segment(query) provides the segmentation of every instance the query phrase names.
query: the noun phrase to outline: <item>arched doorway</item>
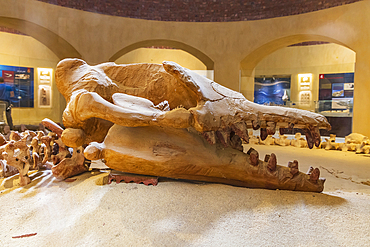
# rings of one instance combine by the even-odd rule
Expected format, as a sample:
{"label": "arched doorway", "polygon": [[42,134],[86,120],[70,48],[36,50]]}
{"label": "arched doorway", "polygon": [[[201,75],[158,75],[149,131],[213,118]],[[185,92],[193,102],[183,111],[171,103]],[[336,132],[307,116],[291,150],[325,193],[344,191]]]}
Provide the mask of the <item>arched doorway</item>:
{"label": "arched doorway", "polygon": [[[344,137],[352,132],[353,99],[354,91],[354,76],[356,56],[355,52],[341,43],[329,38],[320,36],[312,36],[308,37],[296,35],[271,42],[256,50],[246,57],[242,62],[241,85],[242,91],[251,100],[257,103],[280,104],[316,112],[326,116],[332,125],[332,130],[323,135],[335,134],[340,137]],[[285,102],[281,101],[285,92],[289,99]],[[301,42],[294,42],[297,40]]]}
{"label": "arched doorway", "polygon": [[17,126],[21,124],[37,126],[45,118],[49,118],[56,122],[62,122],[62,113],[65,107],[65,101],[57,89],[54,80],[54,69],[61,58],[41,42],[17,29],[1,26],[0,31],[0,37],[2,45],[0,47],[0,76],[7,78],[5,83],[13,88],[12,102],[13,106],[12,110],[13,124]]}
{"label": "arched doorway", "polygon": [[149,41],[144,41],[133,44],[124,48],[111,57],[110,61],[113,61],[119,64],[138,63],[161,63],[166,60],[175,62],[183,66],[211,79],[213,79],[213,71],[214,63],[209,57],[200,51],[192,47],[180,42],[168,40],[147,40]]}

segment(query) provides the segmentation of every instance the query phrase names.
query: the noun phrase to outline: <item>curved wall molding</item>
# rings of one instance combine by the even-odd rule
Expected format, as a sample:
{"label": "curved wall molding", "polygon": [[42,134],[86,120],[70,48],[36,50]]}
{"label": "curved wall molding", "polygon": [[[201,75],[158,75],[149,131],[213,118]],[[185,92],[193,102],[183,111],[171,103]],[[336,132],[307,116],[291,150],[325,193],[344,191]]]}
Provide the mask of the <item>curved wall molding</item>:
{"label": "curved wall molding", "polygon": [[60,59],[70,57],[74,57],[81,58],[81,54],[71,45],[64,39],[54,33],[48,29],[36,24],[29,21],[15,18],[4,17],[0,17],[0,26],[1,26],[19,31],[19,32],[30,36],[34,38],[39,41],[50,49]]}
{"label": "curved wall molding", "polygon": [[154,40],[147,40],[138,42],[127,46],[116,53],[108,60],[113,62],[115,61],[122,56],[131,51],[140,48],[144,48],[154,46],[154,47],[158,46],[169,47],[182,50],[187,52],[189,53],[203,62],[207,69],[208,70],[213,70],[214,68],[214,63],[211,58],[199,50],[193,47],[181,42],[170,40],[165,40],[158,39]]}

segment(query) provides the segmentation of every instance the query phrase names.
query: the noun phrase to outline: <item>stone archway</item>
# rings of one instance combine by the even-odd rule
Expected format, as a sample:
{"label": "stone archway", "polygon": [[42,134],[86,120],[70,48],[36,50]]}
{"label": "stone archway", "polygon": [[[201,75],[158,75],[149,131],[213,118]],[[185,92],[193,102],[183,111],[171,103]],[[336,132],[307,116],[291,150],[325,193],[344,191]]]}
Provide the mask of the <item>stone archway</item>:
{"label": "stone archway", "polygon": [[60,59],[69,58],[67,57],[82,58],[81,54],[70,44],[64,39],[53,32],[41,26],[31,22],[24,20],[13,18],[4,17],[0,17],[0,25],[5,27],[10,28],[17,30],[34,38],[43,44],[47,47]]}
{"label": "stone archway", "polygon": [[[251,101],[259,90],[254,91],[254,84],[255,77],[266,77],[274,75],[290,75],[291,79],[290,98],[294,106],[303,109],[313,111],[322,108],[324,100],[334,100],[331,102],[324,102],[326,108],[328,103],[334,104],[336,100],[342,100],[339,98],[331,97],[331,87],[330,90],[330,98],[326,98],[320,88],[319,80],[325,77],[319,78],[319,74],[336,74],[354,72],[355,51],[345,44],[329,37],[318,35],[293,35],[271,41],[264,44],[253,51],[242,60],[241,65],[242,74],[241,79],[243,92]],[[333,133],[341,136],[348,135],[351,128],[351,122],[353,118],[349,114],[341,117],[346,117],[346,119],[340,117],[340,124],[336,114],[333,116],[330,112],[326,115],[333,126]],[[311,73],[311,77],[309,89],[300,89],[298,74],[302,73]],[[317,42],[325,42],[332,43],[324,46],[310,46],[286,47],[294,44],[313,41],[308,44],[317,44]],[[307,95],[307,91],[309,94],[309,104],[305,103],[301,105],[300,95]],[[343,60],[333,60],[334,56],[338,59],[343,54],[352,54],[352,56],[343,55],[349,66],[344,66]],[[346,53],[335,53],[332,47],[343,47],[334,49],[342,51],[346,51]],[[333,105],[333,108],[329,107],[329,111],[335,112]],[[348,96],[347,101],[354,96]],[[340,84],[331,84],[335,86]],[[302,54],[306,55],[303,58]],[[337,54],[332,56],[330,54]]]}
{"label": "stone archway", "polygon": [[206,66],[207,70],[213,70],[214,68],[214,63],[212,59],[202,52],[195,48],[184,43],[171,40],[157,39],[155,40],[147,40],[138,42],[125,47],[113,55],[109,60],[110,61],[115,61],[122,56],[129,52],[139,48],[142,48],[154,46],[166,46],[182,50],[192,55],[201,61]]}
{"label": "stone archway", "polygon": [[296,35],[288,36],[282,38],[276,39],[266,43],[249,53],[240,63],[241,69],[243,74],[247,76],[251,76],[256,65],[264,58],[270,54],[282,48],[295,44],[304,42],[315,41],[321,41],[334,43],[348,48],[352,50],[352,48],[345,44],[339,41],[332,38],[320,35],[306,34],[300,34]]}

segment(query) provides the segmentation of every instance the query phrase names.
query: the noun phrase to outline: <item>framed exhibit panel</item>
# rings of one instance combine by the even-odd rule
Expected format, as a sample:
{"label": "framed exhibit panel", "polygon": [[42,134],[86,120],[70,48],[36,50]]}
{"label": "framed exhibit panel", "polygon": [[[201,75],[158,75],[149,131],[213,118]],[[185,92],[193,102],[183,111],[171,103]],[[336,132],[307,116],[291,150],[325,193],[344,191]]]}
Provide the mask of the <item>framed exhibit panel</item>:
{"label": "framed exhibit panel", "polygon": [[51,108],[52,102],[52,86],[53,70],[49,68],[37,68],[38,80],[38,107],[41,108]]}
{"label": "framed exhibit panel", "polygon": [[254,102],[260,104],[266,104],[285,105],[285,102],[290,99],[290,95],[291,77],[290,75],[277,75],[275,76],[270,76],[268,77],[264,76],[256,77],[254,87]]}
{"label": "framed exhibit panel", "polygon": [[52,97],[51,96],[51,86],[49,85],[39,85],[38,88],[38,96],[39,107],[42,108],[51,108]]}
{"label": "framed exhibit panel", "polygon": [[0,76],[4,78],[4,83],[0,83],[0,94],[1,100],[9,101],[15,107],[34,107],[34,68],[22,67],[16,66],[0,65]]}
{"label": "framed exhibit panel", "polygon": [[48,68],[37,68],[38,74],[38,84],[47,84],[51,85],[52,83],[52,74],[53,70]]}
{"label": "framed exhibit panel", "polygon": [[310,91],[300,91],[299,94],[299,99],[300,105],[306,105],[304,106],[308,105],[307,106],[311,105],[312,99],[312,92]]}
{"label": "framed exhibit panel", "polygon": [[319,107],[319,111],[332,112],[336,112],[339,110],[343,110],[350,109],[353,103],[354,83],[354,73],[336,73],[334,74],[319,74],[319,101],[323,101],[321,102]]}
{"label": "framed exhibit panel", "polygon": [[299,91],[300,90],[304,91],[308,91],[312,90],[312,74],[298,74]]}

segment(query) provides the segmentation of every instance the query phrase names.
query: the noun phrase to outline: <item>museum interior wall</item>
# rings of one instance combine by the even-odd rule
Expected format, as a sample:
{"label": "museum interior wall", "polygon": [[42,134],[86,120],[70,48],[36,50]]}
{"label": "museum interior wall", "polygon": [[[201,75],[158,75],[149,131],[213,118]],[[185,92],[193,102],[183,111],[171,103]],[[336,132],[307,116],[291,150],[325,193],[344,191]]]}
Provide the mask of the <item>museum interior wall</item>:
{"label": "museum interior wall", "polygon": [[319,100],[319,74],[346,73],[353,73],[355,68],[355,52],[343,46],[330,43],[331,44],[326,44],[303,46],[293,46],[282,48],[266,57],[255,67],[255,76],[264,76],[266,77],[282,75],[287,75],[291,77],[291,90],[290,101],[295,102],[299,104],[298,74],[312,74],[312,97],[310,106],[302,105],[298,108],[314,111],[316,106],[313,103]]}
{"label": "museum interior wall", "polygon": [[193,70],[200,74],[205,76],[210,79],[213,79],[213,70],[208,70],[205,64],[200,60],[189,53],[185,51],[179,49],[175,49],[167,47],[152,47],[148,48],[139,48],[131,51],[120,57],[116,60],[114,62],[118,64],[143,63],[155,63],[159,64],[165,61],[173,61],[177,63],[183,67]]}
{"label": "museum interior wall", "polygon": [[54,78],[52,78],[51,91],[52,92],[51,99],[52,101],[50,107],[39,107],[39,94],[38,90],[39,86],[39,80],[37,70],[37,68],[45,68],[54,70],[59,60],[58,57],[45,46],[35,39],[29,36],[4,32],[0,32],[0,38],[1,42],[0,49],[0,57],[1,65],[5,65],[17,67],[28,67],[34,69],[33,89],[34,107],[20,107],[16,104],[13,104],[12,113],[13,121],[15,125],[24,124],[38,125],[43,118],[50,118],[57,122],[61,122],[61,114],[65,106],[65,101],[56,88]]}
{"label": "museum interior wall", "polygon": [[[258,65],[262,66],[264,58],[278,50],[297,43],[311,41],[323,41],[347,47],[356,53],[354,104],[353,113],[353,131],[370,136],[369,114],[364,114],[370,101],[368,94],[370,87],[367,81],[370,75],[370,51],[368,44],[370,18],[368,14],[370,7],[370,1],[360,1],[343,5],[343,2],[326,9],[310,12],[298,12],[288,16],[250,21],[202,22],[170,21],[161,21],[137,19],[90,12],[58,6],[34,0],[5,0],[1,2],[0,15],[0,25],[18,30],[34,38],[46,46],[59,60],[68,57],[76,57],[81,58],[91,64],[96,64],[109,61],[116,61],[126,54],[139,48],[164,45],[180,49],[189,53],[201,61],[209,69],[214,70],[214,80],[219,83],[234,90],[240,91],[249,99],[250,86],[254,81]],[[241,77],[245,79],[241,84]]]}

